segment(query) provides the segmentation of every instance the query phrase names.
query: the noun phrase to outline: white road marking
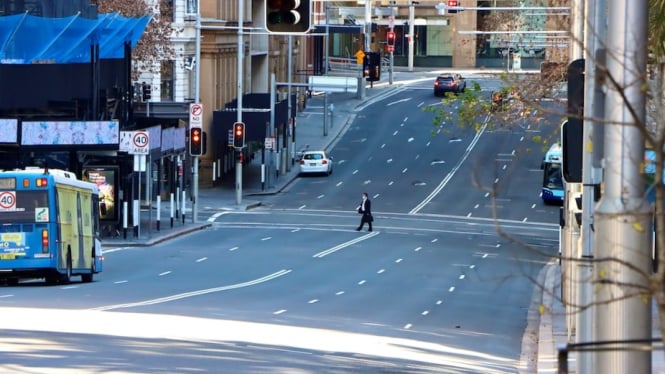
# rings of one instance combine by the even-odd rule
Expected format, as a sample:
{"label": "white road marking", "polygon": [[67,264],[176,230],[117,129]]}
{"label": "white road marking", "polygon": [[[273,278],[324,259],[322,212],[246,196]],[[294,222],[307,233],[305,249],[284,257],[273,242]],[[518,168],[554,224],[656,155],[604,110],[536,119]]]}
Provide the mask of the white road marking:
{"label": "white road marking", "polygon": [[171,273],[171,271],[166,271],[161,273],[160,272],[159,276],[163,276],[167,275]]}
{"label": "white road marking", "polygon": [[318,302],[320,300],[316,299],[311,299],[313,300],[309,300],[308,303],[309,304],[313,304]]}
{"label": "white road marking", "polygon": [[366,280],[362,280],[358,282],[358,285],[362,285],[366,283]]}
{"label": "white road marking", "polygon": [[262,238],[261,241],[265,241],[270,240],[273,238],[271,237],[264,237],[266,238]]}
{"label": "white road marking", "polygon": [[202,262],[208,259],[207,257],[203,257],[196,260],[197,263]]}
{"label": "white road marking", "polygon": [[385,272],[385,269],[381,269],[377,271],[377,274],[381,274]]}
{"label": "white road marking", "polygon": [[452,287],[450,287],[448,291],[451,292],[452,292],[456,289],[455,288],[453,285]]}
{"label": "white road marking", "polygon": [[199,290],[177,294],[159,298],[129,303],[109,305],[90,309],[88,310],[99,310],[103,311],[108,310],[127,308],[159,304],[168,302],[211,293],[219,292],[251,286],[266,282],[272,280],[290,273],[292,270],[283,269],[276,272],[260,278],[241,283]]}
{"label": "white road marking", "polygon": [[314,258],[322,258],[328,255],[338,251],[347,247],[365,240],[375,236],[379,234],[379,232],[372,232],[362,236],[338,245],[313,255]]}
{"label": "white road marking", "polygon": [[273,314],[275,315],[279,315],[284,313],[288,310],[284,309],[280,309],[280,310],[274,312]]}
{"label": "white road marking", "polygon": [[458,162],[440,183],[428,196],[409,212],[408,214],[412,215],[416,214],[428,204],[432,200],[436,197],[452,178],[454,175],[461,167],[464,162],[469,156],[471,152],[476,145],[487,126],[487,122],[489,121],[489,117],[488,117],[480,131],[478,131],[471,142],[467,147],[463,156]]}
{"label": "white road marking", "polygon": [[236,247],[229,248],[229,251],[234,251],[240,248],[236,246]]}
{"label": "white road marking", "polygon": [[209,222],[215,222],[217,218],[225,214],[230,213],[228,212],[219,212],[214,214],[206,220]]}

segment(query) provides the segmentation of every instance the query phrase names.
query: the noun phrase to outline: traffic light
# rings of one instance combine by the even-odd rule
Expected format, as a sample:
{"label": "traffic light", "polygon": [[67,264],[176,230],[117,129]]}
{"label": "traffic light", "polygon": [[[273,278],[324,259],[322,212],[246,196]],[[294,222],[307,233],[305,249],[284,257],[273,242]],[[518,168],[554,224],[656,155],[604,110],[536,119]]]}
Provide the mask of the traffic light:
{"label": "traffic light", "polygon": [[459,1],[457,0],[448,0],[448,13],[453,14],[453,13],[457,13],[459,11],[456,9],[452,9],[450,8],[455,8],[459,6]]}
{"label": "traffic light", "polygon": [[203,133],[201,128],[190,128],[189,139],[189,146],[191,156],[201,156],[203,153]]}
{"label": "traffic light", "polygon": [[371,82],[380,80],[380,68],[381,66],[380,61],[380,57],[379,53],[375,52],[368,52],[365,56],[363,60],[363,76],[366,77],[366,80]]}
{"label": "traffic light", "polygon": [[142,93],[143,101],[149,101],[151,98],[151,86],[143,82],[142,87]]}
{"label": "traffic light", "polygon": [[393,31],[388,31],[386,35],[386,39],[388,47],[389,46],[394,46],[395,44],[395,32]]}
{"label": "traffic light", "polygon": [[268,32],[286,34],[303,34],[308,32],[310,28],[311,16],[310,12],[312,0],[265,0],[266,4],[266,28]]}
{"label": "traffic light", "polygon": [[241,122],[237,122],[234,124],[233,137],[233,144],[234,148],[243,148],[245,145],[245,124]]}
{"label": "traffic light", "polygon": [[582,183],[583,155],[583,121],[582,119],[584,111],[584,83],[585,59],[578,59],[569,64],[567,72],[567,109],[569,116],[565,125],[562,125],[563,169],[563,176],[565,181],[569,183]]}

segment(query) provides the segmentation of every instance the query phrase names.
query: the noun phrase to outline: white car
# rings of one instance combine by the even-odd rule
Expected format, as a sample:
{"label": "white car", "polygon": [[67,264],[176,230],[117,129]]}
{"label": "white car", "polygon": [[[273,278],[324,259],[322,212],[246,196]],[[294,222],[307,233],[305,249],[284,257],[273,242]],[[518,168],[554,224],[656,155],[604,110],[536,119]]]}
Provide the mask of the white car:
{"label": "white car", "polygon": [[327,155],[325,151],[307,151],[303,153],[299,164],[300,170],[300,174],[315,173],[324,173],[328,175],[332,174],[333,163],[332,159]]}

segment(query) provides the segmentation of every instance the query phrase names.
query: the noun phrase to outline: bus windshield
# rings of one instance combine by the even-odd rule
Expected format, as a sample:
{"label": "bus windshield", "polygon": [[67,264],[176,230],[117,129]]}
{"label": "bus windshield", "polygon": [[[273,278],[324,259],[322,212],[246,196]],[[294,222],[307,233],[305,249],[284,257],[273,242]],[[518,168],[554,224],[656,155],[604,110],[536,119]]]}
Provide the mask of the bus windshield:
{"label": "bus windshield", "polygon": [[36,212],[37,208],[46,209],[49,207],[48,191],[44,190],[18,190],[16,193],[16,208],[9,210],[2,210],[2,214],[0,214],[0,224],[13,223],[35,223]]}
{"label": "bus windshield", "polygon": [[564,188],[562,176],[561,163],[545,163],[544,170],[544,174],[543,187],[550,189],[562,189]]}

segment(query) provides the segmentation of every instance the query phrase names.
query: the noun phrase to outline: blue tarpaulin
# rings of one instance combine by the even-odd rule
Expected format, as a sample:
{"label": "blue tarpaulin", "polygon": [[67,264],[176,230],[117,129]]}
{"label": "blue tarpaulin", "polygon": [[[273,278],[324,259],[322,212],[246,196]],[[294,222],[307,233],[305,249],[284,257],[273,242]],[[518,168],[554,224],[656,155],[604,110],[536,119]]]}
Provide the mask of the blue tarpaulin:
{"label": "blue tarpaulin", "polygon": [[23,64],[46,63],[58,64],[65,63],[86,63],[91,61],[91,46],[99,45],[99,59],[116,59],[124,57],[124,42],[130,42],[133,49],[141,36],[152,16],[147,16],[132,18],[124,17],[117,13],[100,14],[96,20],[87,19],[77,15],[64,18],[46,18],[33,16],[27,14],[23,14],[0,17],[0,64]]}

